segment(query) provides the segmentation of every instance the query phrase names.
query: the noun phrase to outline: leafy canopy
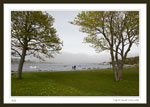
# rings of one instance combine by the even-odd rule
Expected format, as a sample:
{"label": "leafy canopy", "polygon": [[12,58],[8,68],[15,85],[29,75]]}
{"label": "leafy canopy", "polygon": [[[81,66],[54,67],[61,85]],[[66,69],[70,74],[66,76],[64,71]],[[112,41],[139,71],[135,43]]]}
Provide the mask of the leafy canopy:
{"label": "leafy canopy", "polygon": [[[92,44],[91,46],[95,48],[97,52],[100,52],[106,50],[110,50],[112,46],[115,50],[117,46],[122,50],[122,48],[123,48],[131,43],[138,43],[139,27],[139,12],[137,11],[83,11],[77,15],[73,21],[69,23],[76,25],[81,26],[80,31],[84,33],[88,34],[88,36],[84,38],[84,39],[86,43],[90,43]],[[121,47],[121,44],[125,45],[124,46],[124,47]]]}
{"label": "leafy canopy", "polygon": [[20,56],[21,58],[21,53],[24,47],[27,51],[26,55],[32,55],[38,58],[43,59],[43,57],[41,57],[41,55],[47,57],[53,57],[54,54],[59,53],[59,52],[61,49],[62,43],[59,38],[57,34],[56,36],[56,30],[53,26],[54,20],[54,18],[46,12],[38,11],[12,11],[11,14],[11,37],[12,35],[11,42],[12,55],[15,56]]}

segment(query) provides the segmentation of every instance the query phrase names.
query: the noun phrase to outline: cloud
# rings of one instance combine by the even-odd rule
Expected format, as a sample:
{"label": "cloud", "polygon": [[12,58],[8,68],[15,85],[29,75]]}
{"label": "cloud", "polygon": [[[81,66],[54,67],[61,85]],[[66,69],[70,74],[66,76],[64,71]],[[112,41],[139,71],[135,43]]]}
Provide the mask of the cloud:
{"label": "cloud", "polygon": [[[97,63],[110,62],[111,60],[111,58],[109,52],[102,52],[98,54],[93,54],[93,55],[86,53],[88,54],[82,53],[74,53],[66,52],[62,52],[62,53],[57,55],[53,58],[46,58],[45,61],[48,62],[54,63],[65,64],[73,64],[88,63]],[[41,60],[37,60],[39,59],[32,57],[34,56],[30,56],[25,58],[27,59],[25,60],[29,60],[33,61],[38,62]],[[129,51],[128,57],[140,56],[139,55],[136,51],[135,53],[131,52],[131,54]]]}
{"label": "cloud", "polygon": [[47,60],[49,59],[46,59],[47,61],[55,63],[65,63],[69,64],[82,63],[99,63],[106,62],[110,61],[110,55],[105,53],[102,53],[98,55],[97,54],[95,55],[90,55],[82,53],[74,53],[66,52],[62,52],[62,54],[56,55],[55,58],[51,59]]}

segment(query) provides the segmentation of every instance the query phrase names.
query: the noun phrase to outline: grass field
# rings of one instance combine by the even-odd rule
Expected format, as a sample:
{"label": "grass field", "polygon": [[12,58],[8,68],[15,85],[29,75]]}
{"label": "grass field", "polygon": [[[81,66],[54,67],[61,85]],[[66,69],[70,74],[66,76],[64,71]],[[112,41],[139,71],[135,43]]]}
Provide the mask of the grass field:
{"label": "grass field", "polygon": [[118,82],[115,82],[113,77],[113,73],[112,69],[91,70],[85,71],[74,71],[68,72],[70,71],[60,72],[24,72],[23,74],[23,78],[21,79],[16,79],[16,74],[12,75],[11,82],[11,95],[14,96],[138,96],[139,94],[139,69],[137,68],[125,68],[123,74],[123,80]]}

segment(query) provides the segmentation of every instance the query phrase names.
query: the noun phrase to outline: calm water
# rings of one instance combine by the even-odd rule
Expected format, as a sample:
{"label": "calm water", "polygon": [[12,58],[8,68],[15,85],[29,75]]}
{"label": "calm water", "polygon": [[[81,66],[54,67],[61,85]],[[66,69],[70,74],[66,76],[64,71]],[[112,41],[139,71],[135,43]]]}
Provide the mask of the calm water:
{"label": "calm water", "polygon": [[[25,63],[23,69],[24,72],[37,71],[72,71],[72,69],[73,63],[72,65],[70,64],[51,64],[45,63],[31,64]],[[96,69],[102,69],[111,68],[111,65],[94,64],[93,64],[75,64],[76,66],[76,70],[81,70]],[[18,65],[19,64],[12,64],[11,66],[11,70],[13,71],[17,71]]]}

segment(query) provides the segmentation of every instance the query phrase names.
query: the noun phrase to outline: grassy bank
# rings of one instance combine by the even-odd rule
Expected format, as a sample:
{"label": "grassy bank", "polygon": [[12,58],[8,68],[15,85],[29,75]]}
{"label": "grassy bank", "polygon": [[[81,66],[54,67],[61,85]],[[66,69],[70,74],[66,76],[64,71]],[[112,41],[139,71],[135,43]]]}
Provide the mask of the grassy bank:
{"label": "grassy bank", "polygon": [[110,69],[95,70],[81,71],[76,71],[68,72],[70,71],[60,72],[25,72],[24,71],[22,80],[16,79],[16,74],[12,75],[11,82],[11,95],[14,96],[138,96],[139,94],[139,73],[137,68],[125,68],[123,74],[123,80],[118,82],[115,82],[113,78],[113,71]]}

